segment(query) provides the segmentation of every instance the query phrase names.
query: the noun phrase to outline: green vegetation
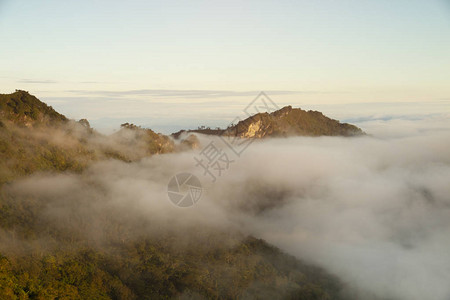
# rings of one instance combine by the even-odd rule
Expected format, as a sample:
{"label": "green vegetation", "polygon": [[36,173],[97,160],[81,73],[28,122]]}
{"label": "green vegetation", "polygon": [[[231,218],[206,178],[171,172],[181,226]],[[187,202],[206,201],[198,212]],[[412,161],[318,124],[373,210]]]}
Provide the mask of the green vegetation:
{"label": "green vegetation", "polygon": [[[31,191],[25,193],[8,184],[0,192],[0,299],[170,299],[175,298],[192,299],[339,299],[342,287],[339,281],[319,268],[305,264],[256,238],[243,236],[234,230],[222,230],[195,225],[162,229],[153,216],[135,214],[130,220],[123,216],[128,211],[104,202],[109,199],[87,198],[77,189],[81,196],[58,194],[53,197]],[[82,190],[95,187],[96,183],[88,180]]]}
{"label": "green vegetation", "polygon": [[168,253],[165,248],[145,240],[116,248],[114,253],[89,249],[59,251],[41,255],[34,254],[21,257],[0,257],[0,299],[168,299],[189,296],[193,298],[216,299],[254,298],[275,299],[336,299],[340,288],[337,280],[328,276],[318,269],[304,266],[293,258],[285,255],[262,241],[251,238],[230,249],[225,247],[205,252],[197,252],[195,247],[192,251],[180,253]]}
{"label": "green vegetation", "polygon": [[63,171],[80,172],[92,162],[105,159],[116,159],[129,162],[138,160],[150,155],[171,152],[175,149],[172,140],[168,137],[148,129],[144,129],[132,124],[122,126],[121,130],[111,136],[104,136],[93,130],[85,118],[77,122],[70,120],[25,91],[17,91],[11,94],[0,94],[0,185],[13,180],[21,176],[31,174],[37,171]]}
{"label": "green vegetation", "polygon": [[[40,171],[70,171],[79,172],[92,160],[96,158],[95,153],[87,148],[82,144],[77,142],[75,138],[69,138],[75,143],[65,146],[56,140],[52,140],[52,136],[47,136],[42,129],[37,129],[31,134],[29,129],[17,127],[13,123],[0,129],[0,184],[10,181],[18,177]],[[56,129],[47,129],[51,131]],[[61,137],[63,135],[61,130]]]}
{"label": "green vegetation", "polygon": [[0,94],[0,116],[9,120],[11,120],[24,125],[36,124],[35,120],[41,123],[57,125],[62,122],[66,122],[67,118],[57,112],[51,107],[42,102],[34,96],[25,91],[16,90],[16,92],[11,94]]}

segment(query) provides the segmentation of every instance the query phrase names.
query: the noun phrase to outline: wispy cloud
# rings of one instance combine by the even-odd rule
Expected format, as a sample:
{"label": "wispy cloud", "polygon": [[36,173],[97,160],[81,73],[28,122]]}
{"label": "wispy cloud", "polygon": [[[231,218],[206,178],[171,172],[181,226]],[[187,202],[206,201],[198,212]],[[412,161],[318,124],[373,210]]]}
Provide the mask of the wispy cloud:
{"label": "wispy cloud", "polygon": [[430,118],[431,117],[439,116],[442,115],[438,113],[434,113],[432,114],[423,114],[403,115],[399,114],[395,115],[372,115],[353,118],[348,118],[343,120],[343,121],[351,123],[360,123],[378,121],[404,120],[409,121],[418,121]]}
{"label": "wispy cloud", "polygon": [[59,84],[63,83],[74,84],[112,84],[117,82],[99,81],[60,81],[49,79],[40,79],[20,78],[4,76],[0,76],[0,78],[4,78],[16,80],[17,83],[28,84]]}
{"label": "wispy cloud", "polygon": [[[150,96],[162,98],[212,98],[229,97],[244,96],[249,97],[257,95],[260,91],[239,91],[217,90],[181,90],[159,89],[140,89],[138,90],[115,91],[99,90],[69,90],[67,92],[79,95],[90,96],[116,97],[139,96]],[[317,93],[314,91],[296,91],[274,90],[272,91],[267,91],[268,94],[273,95],[286,95],[308,93]]]}
{"label": "wispy cloud", "polygon": [[55,84],[60,82],[53,80],[39,80],[25,79],[21,79],[17,81],[18,83],[33,84]]}

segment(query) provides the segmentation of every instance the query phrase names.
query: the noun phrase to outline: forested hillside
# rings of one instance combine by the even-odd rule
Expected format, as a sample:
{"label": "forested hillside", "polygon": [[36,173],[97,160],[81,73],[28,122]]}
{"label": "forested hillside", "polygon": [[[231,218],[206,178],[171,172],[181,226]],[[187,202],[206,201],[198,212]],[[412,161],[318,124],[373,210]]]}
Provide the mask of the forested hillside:
{"label": "forested hillside", "polygon": [[[301,262],[259,239],[244,234],[236,228],[228,230],[197,224],[190,226],[166,226],[157,214],[130,213],[131,208],[112,199],[111,193],[102,181],[102,175],[91,178],[91,166],[100,161],[118,161],[124,164],[131,164],[148,156],[176,151],[177,147],[169,137],[126,123],[112,136],[101,135],[89,126],[88,120],[74,121],[68,119],[26,92],[18,91],[12,94],[0,96],[0,299],[238,299],[337,299],[341,298],[342,282],[318,268]],[[193,146],[194,142],[188,141],[183,147]],[[120,199],[120,195],[114,194],[114,199]],[[147,172],[159,172],[150,168]]]}

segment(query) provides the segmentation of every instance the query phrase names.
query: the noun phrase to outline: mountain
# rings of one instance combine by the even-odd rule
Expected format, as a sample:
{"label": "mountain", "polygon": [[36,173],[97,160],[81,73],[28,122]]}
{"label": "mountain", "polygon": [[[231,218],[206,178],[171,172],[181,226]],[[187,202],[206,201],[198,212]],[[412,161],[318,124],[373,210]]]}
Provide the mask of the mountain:
{"label": "mountain", "polygon": [[265,138],[263,137],[294,136],[354,136],[364,134],[361,129],[353,125],[345,123],[341,123],[338,121],[327,117],[320,112],[316,111],[306,111],[299,108],[293,109],[290,105],[271,113],[260,113],[241,121],[234,126],[226,130],[224,134],[243,138],[250,137]]}
{"label": "mountain", "polygon": [[37,124],[58,124],[69,120],[63,115],[55,111],[52,107],[47,105],[34,96],[23,90],[16,90],[16,92],[11,94],[0,94],[0,117],[28,127]]}
{"label": "mountain", "polygon": [[[353,125],[345,123],[341,123],[338,121],[327,117],[320,112],[316,111],[306,111],[299,108],[293,108],[289,105],[281,109],[271,113],[258,113],[225,129],[205,129],[201,128],[194,130],[189,130],[186,132],[193,132],[205,134],[230,136],[242,138],[257,138],[276,137],[299,136],[354,136],[363,135],[364,133],[361,129]],[[183,130],[173,134],[176,139],[184,132]]]}
{"label": "mountain", "polygon": [[[111,188],[105,185],[104,177],[111,176],[107,167],[99,178],[89,176],[93,171],[85,168],[101,160],[110,160],[110,165],[133,166],[133,162],[148,156],[199,147],[198,140],[192,135],[177,144],[169,137],[129,123],[122,124],[121,129],[111,135],[102,135],[91,128],[87,120],[74,121],[67,118],[25,91],[0,95],[0,299],[264,299],[349,299],[342,296],[343,285],[340,280],[318,267],[307,264],[254,237],[244,235],[238,230],[223,230],[201,226],[190,228],[168,229],[153,215],[135,213],[129,216],[134,207],[124,207],[110,199]],[[252,119],[258,124],[264,124],[254,135],[268,136],[289,128],[289,121],[269,121],[264,113]],[[245,122],[234,127],[236,134],[247,137],[243,132],[256,126]],[[133,192],[133,182],[122,181]],[[149,173],[164,172],[149,168]]]}
{"label": "mountain", "polygon": [[[116,159],[128,162],[137,161],[149,155],[160,154],[198,148],[200,147],[199,140],[192,134],[180,141],[175,141],[170,137],[136,125],[127,123],[123,124],[119,130],[111,135],[103,135],[91,128],[88,121],[84,119],[79,121],[71,120],[26,91],[17,90],[11,94],[0,94],[0,184],[10,181],[18,177],[40,171],[65,171],[80,172],[93,162],[108,159]],[[316,111],[306,111],[288,106],[272,113],[260,113],[246,119],[226,129],[203,129],[191,130],[186,132],[217,135],[234,136],[242,138],[259,138],[293,136],[314,136],[327,135],[352,136],[364,134],[362,130],[353,125],[340,123]],[[177,139],[184,130],[171,135]]]}
{"label": "mountain", "polygon": [[128,162],[139,160],[150,155],[178,151],[175,144],[170,137],[130,124],[126,123],[115,133],[109,136],[101,134],[90,127],[89,123],[85,118],[79,121],[71,120],[44,103],[34,96],[25,91],[18,90],[11,94],[0,94],[0,184],[10,181],[18,177],[40,171],[65,171],[80,172],[92,162],[108,159],[116,159]]}

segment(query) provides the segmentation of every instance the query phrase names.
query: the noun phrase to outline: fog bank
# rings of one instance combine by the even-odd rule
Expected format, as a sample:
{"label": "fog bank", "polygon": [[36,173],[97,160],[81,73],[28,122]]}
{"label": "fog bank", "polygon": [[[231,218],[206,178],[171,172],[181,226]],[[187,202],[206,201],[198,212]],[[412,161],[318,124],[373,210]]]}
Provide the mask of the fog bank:
{"label": "fog bank", "polygon": [[[101,247],[113,235],[116,240],[126,240],[149,234],[157,236],[166,231],[178,232],[180,240],[173,245],[183,247],[185,240],[200,238],[205,231],[216,232],[238,231],[260,237],[303,260],[319,265],[340,277],[360,299],[370,299],[375,297],[399,299],[448,299],[450,295],[450,188],[450,127],[447,120],[440,120],[439,130],[419,130],[426,122],[402,124],[385,122],[371,127],[381,129],[375,135],[355,138],[324,137],[316,138],[303,137],[257,141],[250,145],[240,157],[231,157],[234,161],[214,183],[197,165],[193,157],[200,155],[198,151],[153,156],[136,163],[125,163],[112,160],[95,164],[80,175],[37,175],[17,182],[8,187],[10,193],[25,203],[27,198],[34,197],[41,207],[38,219],[39,226],[74,235],[74,240],[84,235]],[[189,208],[180,208],[171,203],[167,196],[167,185],[171,177],[179,172],[192,172],[202,181],[203,195],[197,204]],[[201,140],[204,147],[211,138],[202,136]],[[388,128],[382,126],[391,126],[393,134],[382,134]],[[1,234],[3,245],[7,235]]]}

